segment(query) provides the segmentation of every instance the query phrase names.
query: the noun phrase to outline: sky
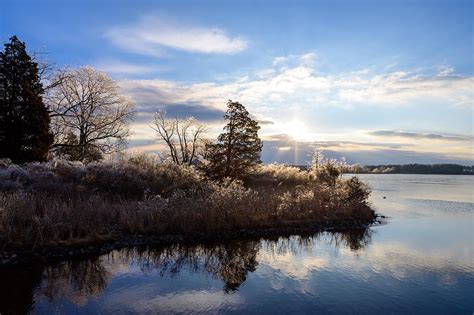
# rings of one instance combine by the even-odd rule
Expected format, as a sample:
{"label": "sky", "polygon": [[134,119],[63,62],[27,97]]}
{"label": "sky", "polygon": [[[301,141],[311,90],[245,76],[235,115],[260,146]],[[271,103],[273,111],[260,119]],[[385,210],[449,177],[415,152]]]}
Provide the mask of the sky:
{"label": "sky", "polygon": [[133,98],[136,104],[136,115],[131,127],[133,133],[129,141],[130,150],[141,152],[155,152],[161,149],[150,126],[154,112],[164,108],[169,116],[185,117],[192,116],[208,126],[208,137],[215,137],[222,129],[227,100],[240,101],[261,124],[260,135],[264,142],[262,158],[265,163],[280,162],[292,164],[307,164],[315,147],[324,150],[326,156],[363,164],[446,163],[474,164],[473,135],[474,111],[474,1],[414,1],[159,1],[48,1],[0,0],[0,40],[7,43],[9,36],[16,35],[26,43],[29,52],[34,52],[59,68],[89,65],[106,72],[120,85],[122,93]]}

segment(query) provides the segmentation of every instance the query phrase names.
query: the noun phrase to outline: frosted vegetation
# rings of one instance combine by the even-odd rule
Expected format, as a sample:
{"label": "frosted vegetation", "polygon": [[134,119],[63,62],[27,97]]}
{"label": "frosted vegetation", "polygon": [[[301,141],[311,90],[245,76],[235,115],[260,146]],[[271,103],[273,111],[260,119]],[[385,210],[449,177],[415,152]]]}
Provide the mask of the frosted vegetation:
{"label": "frosted vegetation", "polygon": [[259,136],[260,125],[241,103],[229,100],[223,117],[226,123],[221,134],[214,139],[208,137],[205,126],[193,118],[167,117],[165,111],[156,111],[152,128],[161,147],[159,159],[147,155],[123,156],[135,102],[121,94],[119,86],[106,74],[90,67],[61,70],[51,73],[36,63],[27,53],[25,44],[13,36],[0,56],[0,107],[0,244],[28,246],[67,245],[125,238],[129,236],[175,234],[190,236],[210,235],[214,239],[244,230],[295,228],[319,228],[373,223],[374,213],[367,204],[369,189],[356,178],[346,179],[340,178],[344,163],[325,160],[318,152],[309,170],[280,165],[261,165],[261,154],[263,143]]}
{"label": "frosted vegetation", "polygon": [[86,164],[62,160],[54,160],[42,163],[31,163],[19,166],[5,160],[0,161],[0,238],[9,244],[50,245],[79,243],[110,239],[125,235],[195,234],[200,235],[210,233],[218,234],[241,229],[254,229],[299,226],[329,226],[349,224],[364,224],[372,222],[374,213],[367,204],[369,188],[355,177],[346,179],[341,177],[341,165],[330,161],[320,161],[307,170],[277,164],[259,165],[253,173],[240,180],[215,181],[208,179],[197,167],[170,163],[159,163],[153,156],[137,155],[113,160]]}

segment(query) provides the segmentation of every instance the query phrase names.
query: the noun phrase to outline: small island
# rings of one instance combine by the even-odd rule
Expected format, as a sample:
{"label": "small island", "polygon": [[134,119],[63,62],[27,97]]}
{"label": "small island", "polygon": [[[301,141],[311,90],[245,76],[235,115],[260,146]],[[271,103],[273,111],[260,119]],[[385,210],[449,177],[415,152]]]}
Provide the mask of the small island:
{"label": "small island", "polygon": [[0,109],[0,224],[0,264],[11,264],[38,259],[59,259],[140,244],[204,241],[238,237],[349,228],[366,227],[376,222],[377,216],[368,204],[369,188],[356,177],[342,179],[343,164],[323,158],[319,153],[307,170],[279,164],[263,165],[260,160],[262,142],[258,135],[259,123],[239,102],[228,101],[223,132],[215,140],[205,137],[206,127],[192,118],[169,118],[164,111],[156,111],[153,126],[162,152],[168,152],[159,156],[123,153],[124,143],[129,134],[128,123],[133,117],[133,101],[119,94],[117,84],[105,74],[90,67],[61,71],[45,79],[41,77],[39,66],[27,55],[24,43],[13,37],[0,55],[0,87],[3,91]]}
{"label": "small island", "polygon": [[0,172],[2,179],[0,232],[3,251],[0,263],[5,264],[28,261],[34,258],[62,258],[105,251],[116,248],[137,245],[183,242],[211,241],[248,236],[260,236],[319,231],[323,230],[366,227],[376,222],[377,217],[367,201],[370,192],[367,186],[356,177],[341,178],[339,171],[329,163],[304,171],[297,168],[283,165],[256,165],[253,172],[240,179],[225,178],[221,180],[210,179],[196,167],[169,163],[159,163],[145,156],[137,156],[118,162],[99,162],[86,164],[61,160],[56,160],[43,163],[30,163],[20,166],[2,161]]}

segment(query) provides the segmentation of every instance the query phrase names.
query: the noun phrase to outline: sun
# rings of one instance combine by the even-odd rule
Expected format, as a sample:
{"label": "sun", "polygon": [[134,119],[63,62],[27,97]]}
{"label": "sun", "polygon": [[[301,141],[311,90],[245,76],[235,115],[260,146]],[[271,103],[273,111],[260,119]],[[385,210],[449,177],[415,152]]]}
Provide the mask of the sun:
{"label": "sun", "polygon": [[300,120],[294,119],[282,125],[282,131],[293,139],[299,141],[306,141],[311,139],[311,134],[307,126]]}

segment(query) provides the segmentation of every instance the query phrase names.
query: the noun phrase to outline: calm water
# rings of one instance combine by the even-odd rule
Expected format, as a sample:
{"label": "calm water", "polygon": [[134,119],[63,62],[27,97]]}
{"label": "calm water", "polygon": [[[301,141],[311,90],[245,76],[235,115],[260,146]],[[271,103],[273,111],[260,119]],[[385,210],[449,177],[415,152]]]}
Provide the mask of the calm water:
{"label": "calm water", "polygon": [[267,314],[308,313],[387,313],[472,314],[474,310],[474,255],[473,250],[474,176],[388,175],[361,175],[373,188],[371,202],[379,212],[390,217],[386,225],[375,227],[368,230],[343,233],[296,236],[286,238],[242,240],[223,244],[146,249],[132,249],[112,252],[94,259],[64,262],[59,264],[0,271],[0,314],[32,312],[44,314],[69,313],[93,314],[98,313],[126,314],[131,313],[263,313]]}

